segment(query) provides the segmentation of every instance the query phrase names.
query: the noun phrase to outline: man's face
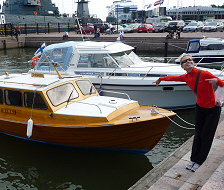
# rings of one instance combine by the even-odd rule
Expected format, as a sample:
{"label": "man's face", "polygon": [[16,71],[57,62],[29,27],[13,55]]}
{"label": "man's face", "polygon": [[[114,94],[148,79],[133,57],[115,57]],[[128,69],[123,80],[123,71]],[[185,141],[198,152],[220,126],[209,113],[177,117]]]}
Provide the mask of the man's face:
{"label": "man's face", "polygon": [[188,71],[193,69],[194,67],[194,61],[193,61],[191,56],[184,56],[181,60],[181,66],[184,70]]}

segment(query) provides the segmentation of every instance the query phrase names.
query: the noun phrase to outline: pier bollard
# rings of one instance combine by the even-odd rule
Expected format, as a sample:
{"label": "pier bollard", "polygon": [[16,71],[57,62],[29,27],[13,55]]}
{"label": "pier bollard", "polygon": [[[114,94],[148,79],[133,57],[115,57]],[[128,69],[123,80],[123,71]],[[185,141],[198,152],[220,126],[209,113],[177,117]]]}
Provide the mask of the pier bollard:
{"label": "pier bollard", "polygon": [[7,27],[5,23],[4,25],[4,31],[6,37],[7,35]]}
{"label": "pier bollard", "polygon": [[25,33],[27,36],[27,25],[25,23]]}
{"label": "pier bollard", "polygon": [[36,31],[38,35],[39,33],[39,27],[37,22],[36,27]]}
{"label": "pier bollard", "polygon": [[60,23],[58,23],[58,33],[60,33]]}
{"label": "pier bollard", "polygon": [[6,50],[6,40],[2,40],[4,50]]}
{"label": "pier bollard", "polygon": [[164,62],[166,63],[167,62],[168,50],[168,41],[166,39],[165,44],[165,51],[164,58],[165,56]]}

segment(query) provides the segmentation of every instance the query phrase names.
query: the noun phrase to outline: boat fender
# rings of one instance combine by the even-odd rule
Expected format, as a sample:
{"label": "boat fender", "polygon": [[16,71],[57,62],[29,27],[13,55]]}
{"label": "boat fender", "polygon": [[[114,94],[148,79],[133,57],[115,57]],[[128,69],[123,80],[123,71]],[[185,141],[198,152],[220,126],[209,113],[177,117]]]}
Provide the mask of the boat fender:
{"label": "boat fender", "polygon": [[27,127],[27,136],[29,139],[32,135],[33,125],[33,120],[31,118],[28,120]]}
{"label": "boat fender", "polygon": [[39,57],[35,56],[34,56],[31,61],[33,68],[35,67],[37,62],[39,61]]}

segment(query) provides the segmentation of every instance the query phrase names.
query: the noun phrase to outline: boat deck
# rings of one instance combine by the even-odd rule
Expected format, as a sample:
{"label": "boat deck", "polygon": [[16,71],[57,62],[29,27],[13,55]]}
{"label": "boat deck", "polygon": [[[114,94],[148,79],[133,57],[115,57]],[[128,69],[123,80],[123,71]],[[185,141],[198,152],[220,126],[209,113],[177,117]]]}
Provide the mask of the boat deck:
{"label": "boat deck", "polygon": [[224,113],[222,113],[221,121],[216,132],[216,133],[211,150],[207,159],[201,167],[194,173],[191,171],[185,169],[185,168],[189,161],[193,139],[193,137],[191,138],[167,158],[159,164],[128,190],[138,190],[142,189],[147,190],[191,190],[211,190],[213,189],[220,190],[224,189],[224,126]]}

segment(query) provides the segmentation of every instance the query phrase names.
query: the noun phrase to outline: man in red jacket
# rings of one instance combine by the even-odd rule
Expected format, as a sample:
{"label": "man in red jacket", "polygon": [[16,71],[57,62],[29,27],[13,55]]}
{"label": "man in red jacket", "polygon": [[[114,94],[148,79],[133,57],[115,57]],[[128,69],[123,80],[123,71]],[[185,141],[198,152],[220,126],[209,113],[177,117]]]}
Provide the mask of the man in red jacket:
{"label": "man in red jacket", "polygon": [[191,55],[187,54],[180,59],[181,67],[188,73],[178,76],[171,76],[161,77],[155,82],[158,87],[161,81],[177,81],[186,82],[192,91],[196,93],[197,97],[196,101],[195,118],[195,134],[191,154],[190,161],[186,168],[187,169],[195,172],[206,159],[210,150],[217,127],[219,120],[221,112],[221,107],[216,106],[215,99],[215,95],[213,87],[215,84],[221,87],[224,87],[224,82],[209,72],[207,71],[202,71],[200,74],[197,87],[197,92],[195,92],[195,85],[198,74],[200,70],[194,67],[194,62]]}

